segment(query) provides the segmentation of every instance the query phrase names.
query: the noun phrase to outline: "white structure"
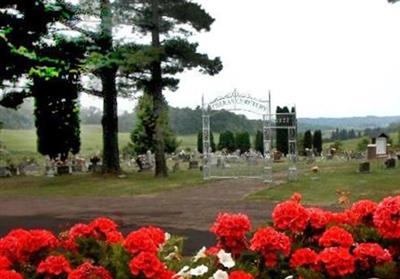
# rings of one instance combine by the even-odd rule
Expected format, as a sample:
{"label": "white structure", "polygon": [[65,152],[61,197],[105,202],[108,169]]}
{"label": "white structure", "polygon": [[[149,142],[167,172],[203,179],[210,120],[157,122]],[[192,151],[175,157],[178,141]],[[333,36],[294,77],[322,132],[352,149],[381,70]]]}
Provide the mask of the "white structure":
{"label": "white structure", "polygon": [[[268,183],[273,183],[272,171],[273,161],[272,147],[274,131],[278,129],[286,129],[288,132],[288,158],[290,163],[288,176],[290,181],[297,177],[297,169],[295,163],[297,159],[297,121],[295,107],[292,112],[286,113],[273,113],[271,107],[271,96],[269,93],[267,101],[254,98],[248,95],[243,95],[234,90],[233,93],[217,98],[206,105],[203,95],[202,103],[203,113],[202,119],[203,129],[203,171],[204,179],[219,178],[229,178],[240,177],[261,178]],[[254,152],[239,156],[235,156],[222,154],[215,154],[211,152],[210,133],[210,116],[212,112],[221,109],[234,112],[238,111],[245,112],[249,112],[259,116],[262,120],[263,126],[263,131],[264,153],[258,155]]]}

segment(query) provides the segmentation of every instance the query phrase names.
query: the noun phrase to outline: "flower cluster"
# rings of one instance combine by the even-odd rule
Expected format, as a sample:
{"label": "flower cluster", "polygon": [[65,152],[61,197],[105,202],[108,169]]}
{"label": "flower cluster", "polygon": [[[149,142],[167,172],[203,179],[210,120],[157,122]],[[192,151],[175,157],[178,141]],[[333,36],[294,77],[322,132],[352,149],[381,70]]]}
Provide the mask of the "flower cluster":
{"label": "flower cluster", "polygon": [[130,233],[124,238],[115,222],[106,218],[98,218],[87,224],[80,223],[57,236],[50,231],[15,229],[0,239],[0,279],[29,279],[33,278],[60,279],[111,279],[115,278],[166,279],[234,279],[279,278],[307,279],[314,278],[378,278],[383,279],[398,278],[400,273],[400,196],[386,198],[380,203],[364,200],[355,203],[349,209],[342,212],[333,212],[317,208],[307,208],[301,205],[301,194],[294,194],[292,198],[277,205],[272,214],[273,225],[260,227],[252,233],[250,219],[244,214],[220,213],[210,229],[216,236],[217,242],[213,247],[204,247],[193,257],[183,257],[181,251],[181,238],[171,237],[161,229],[156,227],[143,227]]}
{"label": "flower cluster", "polygon": [[377,207],[374,213],[373,217],[373,221],[376,227],[381,235],[386,238],[393,239],[400,239],[400,195],[395,197],[388,197],[383,200]]}
{"label": "flower cluster", "polygon": [[251,241],[251,245],[250,249],[254,251],[260,252],[264,259],[266,266],[271,267],[275,267],[277,263],[279,254],[280,255],[288,256],[291,249],[291,245],[289,237],[282,233],[278,232],[274,229],[270,227],[262,228],[256,231]]}
{"label": "flower cluster", "polygon": [[287,230],[291,231],[295,233],[300,233],[304,231],[307,225],[309,220],[309,216],[307,210],[300,204],[301,196],[296,193],[292,198],[292,199],[281,203],[277,205],[273,211],[272,216],[274,222],[274,226],[282,230]]}
{"label": "flower cluster", "polygon": [[216,221],[211,228],[210,231],[217,235],[218,241],[217,247],[223,248],[224,250],[229,251],[235,256],[240,254],[248,246],[247,241],[246,235],[251,229],[251,224],[249,219],[246,215],[242,214],[234,214],[222,213],[224,214],[219,214]]}

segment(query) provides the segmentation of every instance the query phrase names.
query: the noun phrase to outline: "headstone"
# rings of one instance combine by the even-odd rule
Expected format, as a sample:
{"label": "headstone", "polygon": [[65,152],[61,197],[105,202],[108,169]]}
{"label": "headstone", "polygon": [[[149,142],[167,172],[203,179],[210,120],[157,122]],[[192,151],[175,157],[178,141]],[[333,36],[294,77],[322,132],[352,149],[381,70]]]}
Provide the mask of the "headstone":
{"label": "headstone", "polygon": [[180,165],[179,161],[175,161],[173,167],[173,172],[176,172],[180,170]]}
{"label": "headstone", "polygon": [[57,173],[57,175],[62,175],[71,174],[70,169],[71,168],[67,165],[60,165],[56,167]]}
{"label": "headstone", "polygon": [[6,167],[0,167],[0,177],[4,178],[5,177],[11,177],[12,175],[12,174],[8,168]]}
{"label": "headstone", "polygon": [[387,169],[391,169],[396,167],[396,160],[394,158],[390,158],[385,161],[385,165]]}
{"label": "headstone", "polygon": [[370,171],[370,162],[366,161],[367,162],[363,162],[359,164],[359,172],[362,173],[369,173]]}
{"label": "headstone", "polygon": [[276,151],[273,153],[273,157],[275,162],[280,161],[282,157],[282,153],[280,151]]}
{"label": "headstone", "polygon": [[199,166],[199,162],[196,160],[192,160],[190,161],[189,162],[189,169],[197,169]]}

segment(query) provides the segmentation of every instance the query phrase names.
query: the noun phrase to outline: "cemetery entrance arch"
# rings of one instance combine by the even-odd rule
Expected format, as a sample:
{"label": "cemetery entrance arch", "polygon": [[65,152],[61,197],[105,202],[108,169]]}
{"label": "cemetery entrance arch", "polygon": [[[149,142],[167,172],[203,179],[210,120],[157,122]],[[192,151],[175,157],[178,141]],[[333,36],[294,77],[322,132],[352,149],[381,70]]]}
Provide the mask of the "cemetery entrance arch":
{"label": "cemetery entrance arch", "polygon": [[[206,103],[203,96],[202,102],[203,116],[202,114],[203,152],[203,173],[204,179],[221,178],[236,178],[240,177],[255,178],[260,178],[269,183],[273,183],[272,169],[274,161],[273,150],[273,138],[274,132],[278,129],[284,129],[288,131],[288,159],[289,165],[288,178],[291,180],[296,178],[297,170],[295,163],[297,158],[297,122],[295,109],[288,113],[272,113],[271,106],[271,97],[269,93],[268,99],[263,100],[255,98],[249,95],[244,95],[235,90],[226,96],[219,97],[208,103]],[[262,121],[263,145],[263,153],[252,151],[247,152],[243,154],[236,152],[230,154],[220,151],[216,152],[212,152],[211,148],[210,127],[212,117],[212,113],[219,110],[225,110],[233,112],[249,112],[260,117]]]}

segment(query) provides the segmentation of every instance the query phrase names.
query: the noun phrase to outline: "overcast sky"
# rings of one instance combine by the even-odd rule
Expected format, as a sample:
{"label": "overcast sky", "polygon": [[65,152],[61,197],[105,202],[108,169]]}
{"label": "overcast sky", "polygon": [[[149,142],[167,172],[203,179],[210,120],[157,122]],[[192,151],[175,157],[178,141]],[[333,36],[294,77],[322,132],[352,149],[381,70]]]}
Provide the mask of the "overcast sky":
{"label": "overcast sky", "polygon": [[[193,107],[200,105],[202,93],[207,101],[231,92],[236,88],[239,92],[252,95],[259,98],[266,98],[270,89],[274,106],[295,103],[300,117],[335,117],[377,115],[400,115],[400,4],[388,4],[386,0],[218,0],[197,0],[216,20],[210,33],[199,34],[196,38],[200,44],[200,50],[214,56],[221,56],[225,69],[215,77],[205,76],[193,71],[182,74],[179,91],[166,93],[170,105],[180,107]],[[132,110],[133,102],[120,101],[120,110]],[[101,101],[86,97],[82,99],[84,105],[101,104]]]}

